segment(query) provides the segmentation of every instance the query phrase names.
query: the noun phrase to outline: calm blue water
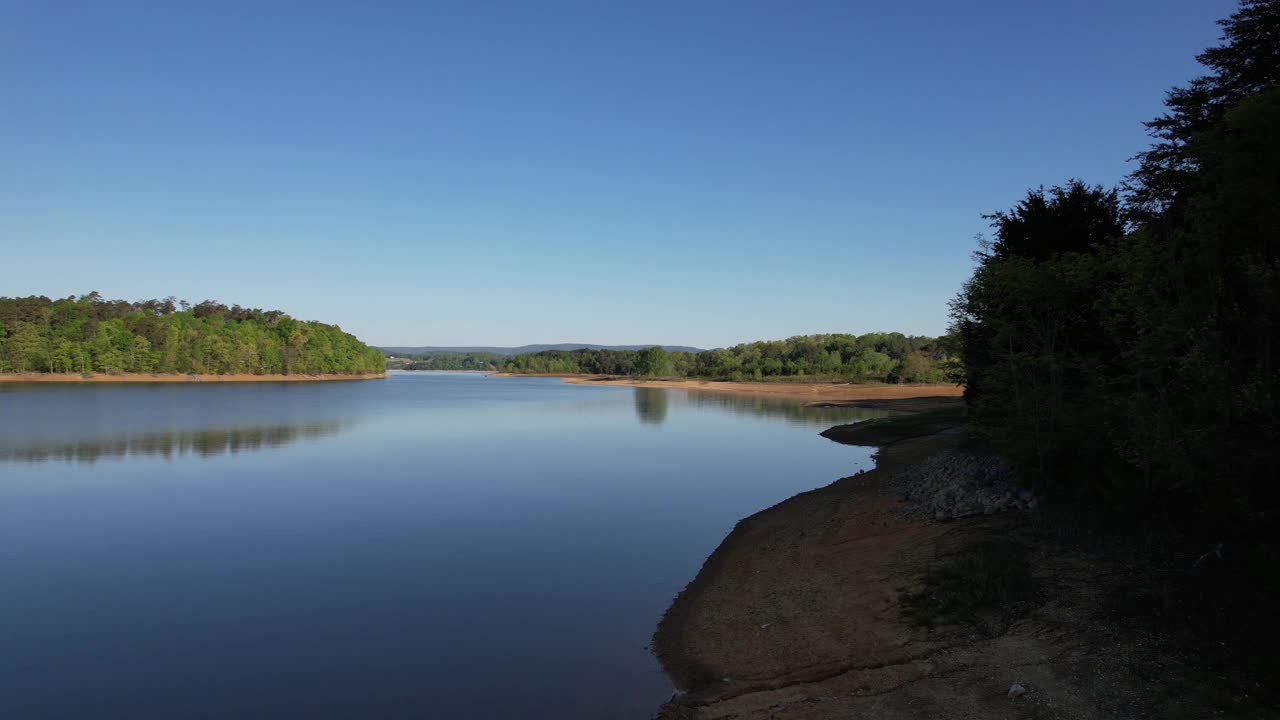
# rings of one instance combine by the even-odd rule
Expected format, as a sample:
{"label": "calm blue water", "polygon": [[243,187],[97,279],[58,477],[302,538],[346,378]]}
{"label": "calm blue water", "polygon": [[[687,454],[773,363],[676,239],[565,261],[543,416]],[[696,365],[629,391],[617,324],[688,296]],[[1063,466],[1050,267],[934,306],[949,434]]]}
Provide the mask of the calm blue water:
{"label": "calm blue water", "polygon": [[660,614],[739,518],[869,465],[869,452],[832,443],[816,434],[831,425],[873,415],[870,411],[801,408],[793,403],[655,389],[575,386],[544,378],[493,378],[470,374],[402,374],[385,381],[295,384],[0,386],[0,718],[646,718],[672,691],[646,646]]}

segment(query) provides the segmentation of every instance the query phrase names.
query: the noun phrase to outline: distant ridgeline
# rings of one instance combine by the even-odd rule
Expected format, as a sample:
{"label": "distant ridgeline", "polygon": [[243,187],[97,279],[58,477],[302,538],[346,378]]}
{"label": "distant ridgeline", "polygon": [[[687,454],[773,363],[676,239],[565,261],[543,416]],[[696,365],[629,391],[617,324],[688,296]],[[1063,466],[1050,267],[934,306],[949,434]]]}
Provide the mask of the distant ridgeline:
{"label": "distant ridgeline", "polygon": [[96,293],[56,300],[41,296],[18,298],[0,297],[0,372],[61,372],[225,374],[359,374],[384,372],[384,354],[331,324],[295,320],[282,312],[226,306],[210,300],[194,306],[171,298],[136,302],[103,299]]}
{"label": "distant ridgeline", "polygon": [[943,338],[908,336],[898,333],[870,333],[859,336],[847,334],[797,336],[786,340],[757,342],[721,349],[696,352],[669,351],[659,346],[638,350],[610,350],[586,349],[566,351],[554,350],[523,354],[505,359],[500,369],[515,373],[577,373],[661,377],[698,377],[728,380],[800,379],[864,382],[917,383],[946,382],[959,363],[945,350]]}

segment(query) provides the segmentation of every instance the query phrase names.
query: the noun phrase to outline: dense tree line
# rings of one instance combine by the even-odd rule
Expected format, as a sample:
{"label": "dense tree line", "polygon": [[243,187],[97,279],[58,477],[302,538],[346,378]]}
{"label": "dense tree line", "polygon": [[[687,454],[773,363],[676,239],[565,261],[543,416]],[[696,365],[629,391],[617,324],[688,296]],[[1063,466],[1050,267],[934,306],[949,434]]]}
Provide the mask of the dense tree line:
{"label": "dense tree line", "polygon": [[[961,340],[970,413],[978,432],[1019,464],[1026,475],[1055,497],[1118,511],[1130,521],[1176,529],[1213,550],[1188,566],[1213,581],[1198,586],[1214,599],[1214,618],[1250,612],[1245,602],[1280,589],[1274,556],[1280,539],[1280,370],[1277,353],[1280,336],[1280,10],[1280,0],[1246,0],[1224,26],[1224,43],[1198,56],[1208,74],[1168,93],[1166,114],[1146,124],[1156,143],[1138,156],[1138,169],[1118,191],[1071,181],[1063,186],[1033,191],[1013,209],[992,215],[993,238],[978,253],[978,268],[953,305],[954,328]],[[1233,639],[1245,643],[1276,635],[1273,621]]]}
{"label": "dense tree line", "polygon": [[495,353],[479,352],[457,352],[439,351],[424,353],[397,355],[388,359],[388,368],[416,371],[446,370],[455,371],[463,370],[472,371],[485,371],[497,368],[506,358]]}
{"label": "dense tree line", "polygon": [[56,300],[41,296],[17,298],[0,297],[0,372],[279,374],[350,374],[383,372],[385,365],[384,355],[333,325],[295,320],[282,312],[243,308],[206,301],[193,306],[172,298],[134,302],[104,299],[97,293]]}
{"label": "dense tree line", "polygon": [[669,351],[656,347],[633,351],[605,350],[548,351],[519,355],[506,360],[503,370],[519,373],[584,373],[629,376],[666,377],[694,377],[727,380],[820,379],[859,382],[927,383],[947,381],[947,372],[959,362],[949,356],[943,341],[937,338],[907,336],[900,333],[870,333],[859,336],[848,334],[798,336],[783,340],[757,342],[695,353]]}

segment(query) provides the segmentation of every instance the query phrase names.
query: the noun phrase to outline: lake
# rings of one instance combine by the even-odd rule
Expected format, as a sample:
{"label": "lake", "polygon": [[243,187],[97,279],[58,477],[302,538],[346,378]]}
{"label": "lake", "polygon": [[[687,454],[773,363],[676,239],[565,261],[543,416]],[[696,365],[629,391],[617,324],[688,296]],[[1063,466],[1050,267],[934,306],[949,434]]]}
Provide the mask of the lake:
{"label": "lake", "polygon": [[803,407],[795,401],[661,389],[569,385],[552,378],[498,378],[476,374],[405,373],[386,380],[340,383],[0,385],[0,718],[53,718],[647,718],[673,690],[646,646],[661,614],[740,517],[871,466],[869,450],[838,445],[817,435],[831,425],[879,415],[869,410]]}

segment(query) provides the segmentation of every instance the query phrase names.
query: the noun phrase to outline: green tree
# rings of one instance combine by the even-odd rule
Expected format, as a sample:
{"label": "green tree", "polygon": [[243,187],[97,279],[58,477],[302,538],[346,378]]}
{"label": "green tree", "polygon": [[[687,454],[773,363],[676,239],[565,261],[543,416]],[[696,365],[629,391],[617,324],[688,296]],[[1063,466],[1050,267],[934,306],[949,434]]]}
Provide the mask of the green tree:
{"label": "green tree", "polygon": [[637,362],[636,369],[636,375],[654,377],[668,377],[674,374],[669,352],[660,346],[655,346],[640,351]]}
{"label": "green tree", "polygon": [[83,296],[53,300],[39,296],[0,299],[0,368],[23,371],[178,372],[318,372],[351,373],[380,372],[386,367],[383,355],[335,326],[293,320],[279,311],[265,311],[205,301],[194,306],[169,299],[132,302],[104,299],[95,292]]}
{"label": "green tree", "polygon": [[55,342],[50,358],[50,371],[68,373],[78,369],[78,355],[76,343],[64,338],[60,338]]}
{"label": "green tree", "polygon": [[1248,97],[1275,89],[1280,81],[1280,54],[1276,48],[1280,30],[1280,0],[1243,0],[1237,12],[1219,22],[1224,32],[1224,43],[1204,51],[1196,58],[1210,72],[1168,92],[1166,101],[1167,113],[1144,124],[1156,142],[1148,149],[1138,154],[1139,166],[1127,185],[1132,205],[1148,220],[1174,205],[1178,197],[1203,185],[1199,153],[1194,147],[1197,136],[1218,126],[1227,113]]}
{"label": "green tree", "polygon": [[45,350],[46,344],[38,330],[33,324],[26,322],[17,322],[9,331],[5,346],[8,364],[17,372],[40,371],[47,369],[47,363]]}

